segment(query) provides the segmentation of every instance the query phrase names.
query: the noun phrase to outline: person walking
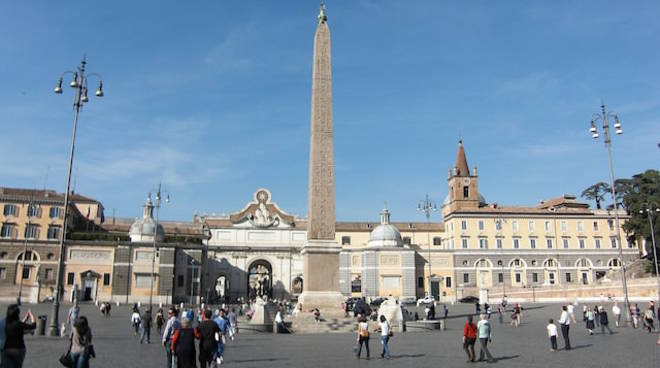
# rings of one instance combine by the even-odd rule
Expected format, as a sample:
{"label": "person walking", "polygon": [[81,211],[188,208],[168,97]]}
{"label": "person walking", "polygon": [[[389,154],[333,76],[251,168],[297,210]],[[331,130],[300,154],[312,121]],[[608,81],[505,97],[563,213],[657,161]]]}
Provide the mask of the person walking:
{"label": "person walking", "polygon": [[134,329],[134,333],[137,337],[140,331],[141,319],[141,317],[139,311],[139,309],[135,308],[137,309],[134,309],[132,314],[131,317],[131,323]]}
{"label": "person walking", "polygon": [[652,331],[655,332],[654,319],[653,317],[654,311],[652,306],[649,306],[644,315],[644,325],[647,329],[650,334]]}
{"label": "person walking", "polygon": [[567,307],[564,305],[562,308],[562,312],[559,321],[561,328],[562,337],[564,341],[565,350],[570,350],[571,348],[569,335],[570,319],[567,311]]}
{"label": "person walking", "polygon": [[574,313],[574,305],[572,304],[568,304],[567,306],[567,310],[572,323],[576,323],[576,321]]}
{"label": "person walking", "polygon": [[586,324],[587,319],[587,315],[588,307],[585,303],[585,305],[583,305],[583,311],[582,309],[583,315],[583,322],[585,322]]}
{"label": "person walking", "polygon": [[609,321],[606,309],[601,306],[600,308],[599,306],[599,315],[601,330],[601,334],[604,334],[606,328],[609,332],[609,334],[613,334],[612,330],[609,327]]}
{"label": "person walking", "polygon": [[173,368],[172,362],[173,360],[173,356],[172,352],[171,345],[172,338],[174,334],[180,327],[180,323],[177,317],[177,311],[175,307],[170,307],[168,310],[168,318],[166,326],[162,336],[162,343],[165,348],[166,352],[166,357],[167,361],[166,366],[168,368]]}
{"label": "person walking", "polygon": [[225,338],[227,331],[229,322],[225,317],[224,311],[225,310],[221,309],[217,312],[216,310],[217,316],[214,321],[220,329],[220,333],[218,335],[217,341],[216,364],[219,365],[223,363],[224,357],[224,350]]}
{"label": "person walking", "polygon": [[594,315],[595,325],[598,326],[600,325],[600,323],[598,307],[597,305],[594,305],[593,311]]}
{"label": "person walking", "polygon": [[162,328],[164,324],[165,320],[164,318],[163,309],[161,308],[159,308],[157,312],[156,319],[157,330],[159,334],[162,334]]}
{"label": "person walking", "polygon": [[392,334],[391,331],[391,326],[384,315],[380,316],[379,328],[381,335],[381,344],[383,345],[383,349],[381,354],[381,358],[390,359],[390,353],[388,345],[389,340]]}
{"label": "person walking", "polygon": [[[2,363],[4,368],[22,368],[26,353],[26,347],[24,341],[24,334],[34,330],[36,327],[35,318],[30,309],[27,314],[21,321],[20,316],[20,307],[16,304],[12,304],[7,307],[4,330],[5,338],[5,342],[2,354]],[[29,319],[31,323],[26,323]]]}
{"label": "person walking", "polygon": [[448,315],[448,310],[449,312],[448,308],[446,304],[443,304],[443,318],[446,319]]}
{"label": "person walking", "polygon": [[146,344],[150,344],[150,336],[152,325],[152,319],[151,308],[146,309],[141,318],[141,329],[140,344],[144,343],[146,339]]}
{"label": "person walking", "polygon": [[595,319],[593,311],[591,309],[587,309],[586,314],[586,328],[590,335],[593,335],[593,329],[595,328],[594,321]]}
{"label": "person walking", "polygon": [[615,302],[612,308],[612,311],[615,318],[615,326],[618,327],[620,326],[621,313],[621,309],[616,302]]}
{"label": "person walking", "polygon": [[234,307],[228,315],[229,325],[229,336],[231,341],[233,341],[236,336],[238,332],[238,326],[237,315]]}
{"label": "person walking", "polygon": [[466,322],[464,326],[463,337],[463,348],[466,353],[468,357],[468,362],[476,362],[476,356],[474,348],[477,336],[478,331],[477,326],[473,323],[473,319],[471,315],[468,315]]}
{"label": "person walking", "polygon": [[191,321],[187,316],[181,319],[181,327],[173,333],[171,347],[177,359],[177,368],[196,368],[196,361],[195,357],[196,353],[195,344],[195,331],[190,327]]}
{"label": "person walking", "polygon": [[67,314],[66,324],[70,327],[70,331],[72,331],[74,326],[75,321],[78,317],[80,312],[80,310],[77,299],[74,299],[72,307],[69,310]]}
{"label": "person walking", "polygon": [[633,305],[635,306],[631,306],[631,311],[633,323],[633,328],[638,328],[639,319],[640,315],[640,309],[637,303]]}
{"label": "person walking", "polygon": [[361,355],[362,347],[364,345],[366,349],[366,359],[368,360],[370,356],[369,347],[369,337],[368,324],[366,318],[363,316],[358,317],[357,341],[359,347],[357,353],[357,358],[359,359]]}
{"label": "person walking", "polygon": [[485,314],[480,314],[480,320],[477,325],[479,342],[480,342],[480,356],[479,361],[484,361],[484,354],[487,358],[489,363],[493,363],[495,361],[493,357],[489,351],[487,346],[489,342],[492,342],[492,333],[490,324]]}
{"label": "person walking", "polygon": [[503,315],[504,309],[502,305],[503,304],[499,304],[497,308],[498,316],[498,318],[499,324],[503,324]]}
{"label": "person walking", "polygon": [[546,327],[551,346],[550,351],[554,353],[557,349],[557,327],[554,323],[554,319],[549,319],[549,323]]}
{"label": "person walking", "polygon": [[88,368],[90,357],[96,357],[92,347],[92,333],[89,327],[87,318],[84,316],[79,316],[76,320],[71,336],[70,357],[73,364],[72,367],[77,368]]}
{"label": "person walking", "polygon": [[212,320],[212,313],[209,309],[202,312],[202,322],[195,329],[195,337],[200,340],[199,345],[199,352],[198,359],[200,364],[200,368],[205,368],[210,367],[214,360],[217,349],[217,344],[216,335],[219,335],[220,329],[218,325]]}

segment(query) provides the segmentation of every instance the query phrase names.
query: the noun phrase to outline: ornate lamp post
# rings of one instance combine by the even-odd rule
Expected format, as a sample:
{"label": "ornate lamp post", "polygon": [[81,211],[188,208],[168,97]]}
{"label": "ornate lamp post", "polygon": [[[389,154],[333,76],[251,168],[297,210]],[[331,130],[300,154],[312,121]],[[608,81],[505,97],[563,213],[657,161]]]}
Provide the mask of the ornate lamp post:
{"label": "ornate lamp post", "polygon": [[[24,236],[24,250],[22,258],[22,273],[24,272],[27,258],[28,244],[28,233],[31,227],[31,218],[35,215],[34,211],[39,211],[39,207],[34,205],[33,196],[31,195],[28,202],[27,213],[28,220]],[[19,287],[17,299],[17,303],[20,307],[21,303],[23,283],[23,275],[21,274],[19,283]]]}
{"label": "ornate lamp post", "polygon": [[640,215],[646,212],[649,220],[653,251],[654,262],[656,274],[656,278],[658,279],[658,299],[660,302],[660,276],[657,255],[656,248],[656,244],[654,232],[655,232],[653,220],[653,212],[660,213],[660,208],[656,207],[652,208],[650,204],[644,209],[639,211]]}
{"label": "ornate lamp post", "polygon": [[626,310],[626,319],[629,324],[631,320],[630,307],[626,279],[626,268],[625,261],[622,250],[622,244],[620,232],[620,225],[618,211],[618,206],[616,198],[611,150],[611,142],[609,118],[614,118],[615,122],[613,126],[617,135],[623,134],[622,127],[617,114],[610,111],[606,111],[604,103],[601,103],[601,112],[592,114],[589,131],[594,139],[599,138],[598,130],[596,126],[596,122],[600,121],[602,125],[603,136],[608,158],[611,193],[613,202],[616,228],[616,240],[618,244],[618,251],[621,264],[622,283],[624,294],[624,302]]}
{"label": "ornate lamp post", "polygon": [[80,66],[76,68],[76,71],[65,71],[60,77],[54,90],[54,94],[62,94],[62,88],[63,76],[67,74],[73,74],[73,79],[69,85],[75,90],[73,104],[74,113],[73,128],[68,167],[67,176],[67,182],[64,203],[64,213],[62,231],[59,247],[60,249],[56,279],[55,300],[54,300],[49,331],[49,336],[59,336],[59,314],[60,298],[63,286],[62,281],[64,268],[65,246],[65,240],[67,233],[69,210],[69,200],[71,176],[75,145],[75,140],[79,113],[85,103],[89,101],[87,96],[88,84],[88,76],[95,76],[99,79],[96,97],[103,97],[102,82],[101,76],[95,73],[85,74],[86,61],[84,55]]}
{"label": "ornate lamp post", "polygon": [[431,283],[431,279],[432,275],[431,270],[431,252],[430,229],[430,218],[431,212],[437,212],[437,206],[435,202],[430,199],[428,193],[427,193],[424,200],[421,200],[418,205],[417,210],[425,214],[427,225],[428,256],[428,273],[429,271],[428,284],[429,289],[427,295],[432,296]]}
{"label": "ornate lamp post", "polygon": [[[153,295],[155,272],[155,261],[157,249],[157,239],[158,233],[157,231],[159,223],[159,210],[161,206],[162,194],[161,187],[161,183],[159,183],[158,188],[155,195],[155,205],[156,213],[154,231],[153,237],[152,262],[150,282],[149,309],[152,314],[153,299]],[[166,192],[165,202],[170,204],[170,197],[169,192]],[[151,195],[149,193],[149,198]]]}

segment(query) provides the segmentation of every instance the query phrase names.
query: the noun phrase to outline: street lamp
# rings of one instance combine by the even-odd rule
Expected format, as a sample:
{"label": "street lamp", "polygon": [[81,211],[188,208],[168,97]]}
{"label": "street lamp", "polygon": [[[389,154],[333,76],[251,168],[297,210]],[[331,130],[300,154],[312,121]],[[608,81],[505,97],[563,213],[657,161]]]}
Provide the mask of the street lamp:
{"label": "street lamp", "polygon": [[660,302],[660,275],[658,265],[658,261],[656,251],[656,245],[654,233],[655,231],[652,216],[653,212],[660,213],[660,208],[657,207],[653,209],[648,203],[647,206],[644,210],[640,210],[639,213],[642,214],[646,212],[649,220],[651,236],[652,240],[653,252],[654,262],[656,273],[656,277],[658,280],[658,299]]}
{"label": "street lamp", "polygon": [[49,327],[49,336],[59,336],[59,317],[60,295],[63,286],[62,280],[64,269],[65,243],[65,238],[67,233],[69,210],[69,200],[71,176],[74,153],[76,132],[79,113],[82,108],[84,103],[88,102],[87,92],[88,80],[88,76],[95,76],[99,81],[96,93],[96,97],[103,97],[102,83],[102,79],[100,75],[95,73],[85,74],[85,70],[86,60],[84,55],[80,66],[74,71],[66,71],[60,76],[53,93],[62,94],[62,84],[64,75],[73,74],[73,80],[69,83],[70,87],[75,89],[73,103],[74,115],[72,136],[68,166],[66,191],[64,201],[64,211],[62,231],[59,247],[60,252],[56,277],[55,299],[53,305],[51,320]]}
{"label": "street lamp", "polygon": [[[159,223],[159,210],[161,206],[162,194],[161,187],[161,183],[159,183],[158,188],[155,194],[155,198],[156,200],[155,204],[156,212],[155,224],[153,232],[153,237],[152,262],[150,284],[149,307],[150,313],[152,312],[153,298],[154,281],[155,275],[155,261],[157,249],[157,231]],[[170,197],[169,192],[165,192],[166,194],[165,202],[170,204]],[[149,194],[149,198],[152,196]]]}
{"label": "street lamp", "polygon": [[435,202],[430,199],[428,193],[427,193],[424,200],[421,200],[418,204],[417,211],[424,213],[426,218],[427,226],[428,255],[428,270],[429,274],[428,283],[429,290],[427,295],[432,296],[431,283],[431,252],[430,229],[430,214],[437,211],[437,206]]}
{"label": "street lamp", "polygon": [[626,269],[625,260],[623,256],[618,210],[618,206],[616,196],[611,150],[611,140],[610,133],[609,118],[614,118],[615,122],[613,126],[617,135],[623,134],[622,126],[616,113],[606,111],[604,101],[601,105],[601,111],[592,115],[589,131],[594,139],[599,138],[598,130],[595,123],[600,120],[602,124],[602,128],[609,166],[610,184],[614,210],[616,230],[616,239],[618,243],[618,251],[621,264],[622,283],[624,294],[624,302],[626,310],[626,319],[629,324],[631,320],[630,307],[626,279]]}
{"label": "street lamp", "polygon": [[34,211],[38,211],[39,207],[34,205],[33,198],[31,194],[28,202],[27,213],[28,221],[26,227],[24,235],[24,250],[22,258],[22,267],[21,274],[19,280],[19,287],[17,299],[17,303],[20,307],[21,302],[23,283],[23,271],[24,273],[27,258],[28,242],[28,233],[31,227],[31,220],[35,213]]}

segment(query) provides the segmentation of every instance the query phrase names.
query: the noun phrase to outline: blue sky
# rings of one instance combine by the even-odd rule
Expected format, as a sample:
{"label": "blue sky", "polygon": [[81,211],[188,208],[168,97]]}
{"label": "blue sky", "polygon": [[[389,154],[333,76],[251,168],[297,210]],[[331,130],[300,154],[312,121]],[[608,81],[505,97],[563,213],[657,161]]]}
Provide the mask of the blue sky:
{"label": "blue sky", "polygon": [[[328,0],[327,11],[332,38],[337,218],[341,220],[376,220],[385,200],[392,211],[392,221],[423,221],[415,206],[427,193],[440,204],[447,193],[447,171],[454,163],[459,135],[464,139],[469,164],[478,166],[480,191],[490,203],[525,205],[566,193],[578,194],[592,183],[608,180],[607,160],[602,140],[594,141],[587,132],[591,114],[598,111],[601,99],[622,118],[625,134],[614,138],[613,148],[615,176],[626,177],[660,165],[660,48],[659,2],[655,1],[620,2],[612,1],[470,1]],[[74,167],[76,191],[103,201],[108,218],[114,207],[117,217],[139,217],[146,194],[162,181],[174,201],[160,211],[163,219],[190,220],[194,213],[229,213],[241,209],[257,188],[266,187],[283,210],[302,216],[306,214],[312,55],[318,1],[127,1],[72,3],[46,1],[0,2],[0,123],[3,132],[0,147],[0,186],[64,189],[72,123],[72,89],[59,96],[51,92],[61,71],[73,69],[86,51],[89,71],[104,75],[105,98],[91,97],[80,116]]]}

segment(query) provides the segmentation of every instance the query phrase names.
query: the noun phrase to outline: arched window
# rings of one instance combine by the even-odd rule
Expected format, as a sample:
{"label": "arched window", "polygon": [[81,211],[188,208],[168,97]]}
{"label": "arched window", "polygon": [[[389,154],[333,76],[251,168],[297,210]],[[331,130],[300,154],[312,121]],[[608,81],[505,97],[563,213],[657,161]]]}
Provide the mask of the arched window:
{"label": "arched window", "polygon": [[615,258],[608,260],[608,267],[613,268],[622,266],[621,265],[621,263],[619,259]]}
{"label": "arched window", "polygon": [[555,261],[557,260],[552,258],[547,258],[543,263],[543,267],[548,268],[557,268],[560,266],[559,262]]}

